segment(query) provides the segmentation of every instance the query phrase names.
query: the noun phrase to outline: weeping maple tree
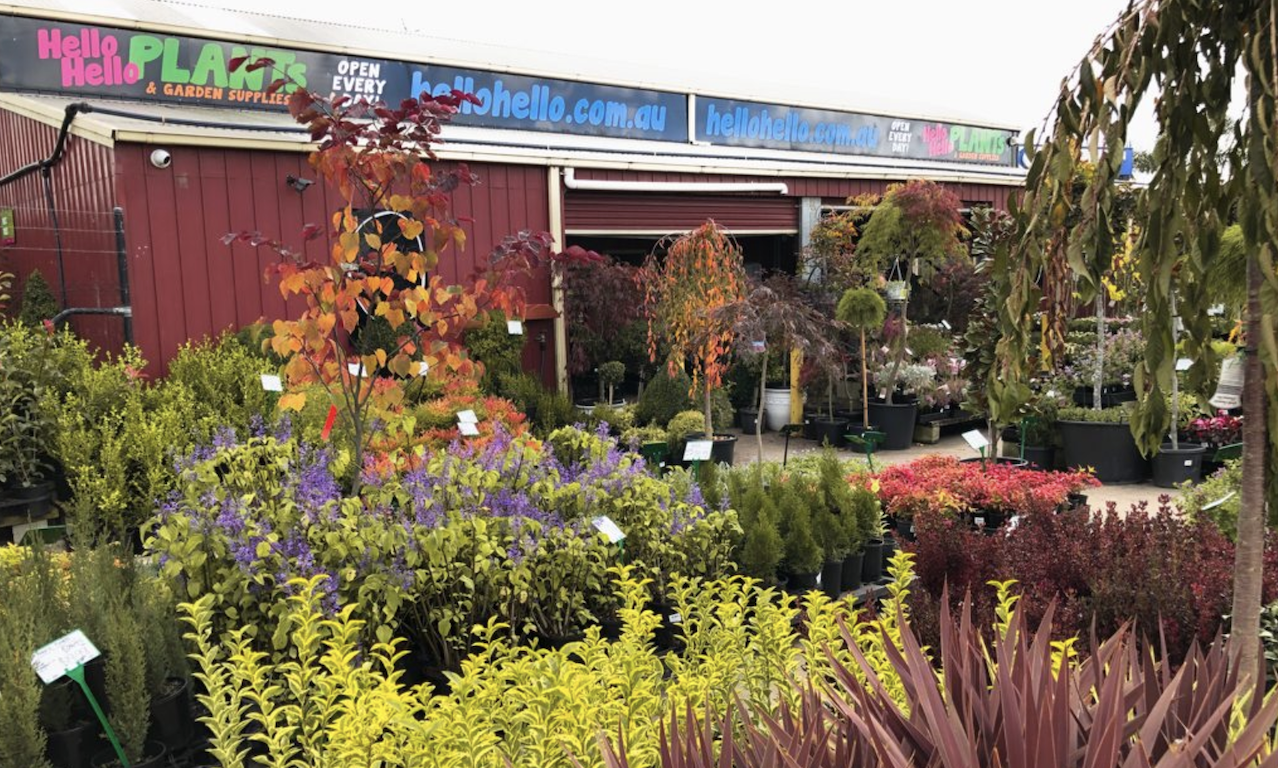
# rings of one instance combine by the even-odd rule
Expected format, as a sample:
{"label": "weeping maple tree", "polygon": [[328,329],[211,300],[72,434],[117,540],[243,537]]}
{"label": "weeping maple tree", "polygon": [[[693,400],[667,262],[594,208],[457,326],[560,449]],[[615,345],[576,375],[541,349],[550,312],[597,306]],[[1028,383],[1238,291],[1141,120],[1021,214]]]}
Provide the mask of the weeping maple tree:
{"label": "weeping maple tree", "polygon": [[[1274,265],[1278,249],[1278,6],[1274,0],[1233,0],[1224,4],[1189,0],[1144,0],[1132,4],[1101,36],[1065,81],[1039,148],[1033,131],[1025,139],[1030,165],[1024,202],[1017,208],[1019,269],[1006,309],[1011,316],[1030,317],[1035,276],[1049,265],[1051,234],[1069,209],[1072,184],[1085,154],[1095,167],[1081,194],[1079,220],[1069,231],[1068,259],[1081,281],[1095,281],[1092,265],[1110,254],[1119,223],[1111,217],[1130,123],[1142,100],[1154,94],[1159,136],[1152,157],[1146,212],[1133,250],[1144,289],[1146,356],[1136,378],[1140,403],[1132,422],[1132,432],[1143,449],[1154,451],[1172,426],[1165,395],[1171,390],[1178,353],[1172,338],[1173,302],[1183,322],[1185,355],[1193,361],[1186,378],[1190,390],[1203,391],[1215,367],[1207,309],[1216,300],[1208,286],[1222,277],[1222,235],[1234,219],[1241,227],[1247,290],[1242,403],[1245,412],[1242,495],[1234,578],[1231,649],[1247,678],[1262,683],[1258,640],[1266,501],[1274,499],[1274,471],[1278,466],[1278,331],[1278,278]],[[1014,322],[1004,329],[1017,337],[1008,349],[1026,348],[1030,324]],[[1230,114],[1235,91],[1245,94],[1241,120]]]}
{"label": "weeping maple tree", "polygon": [[[454,282],[436,271],[441,252],[464,246],[465,234],[448,206],[452,192],[477,180],[463,163],[445,171],[433,166],[440,131],[464,102],[478,103],[474,96],[460,92],[406,99],[394,107],[358,99],[321,96],[283,77],[272,82],[270,90],[287,92],[291,117],[306,127],[319,147],[309,155],[309,164],[346,202],[326,226],[308,223],[301,233],[304,242],[327,236],[331,244],[327,260],[312,260],[305,252],[252,231],[229,235],[225,240],[272,248],[280,257],[269,269],[285,298],[298,296],[305,305],[298,317],[274,321],[270,346],[287,361],[283,370],[289,392],[279,399],[282,409],[301,409],[306,402],[306,385],[323,384],[335,410],[352,426],[354,466],[360,467],[371,435],[369,420],[371,405],[394,406],[404,391],[393,379],[424,375],[429,370],[447,370],[463,375],[473,375],[475,364],[465,354],[460,341],[467,326],[483,314],[497,309],[514,319],[524,315],[524,292],[518,279],[552,258],[550,234],[525,230],[508,237],[469,274]],[[361,328],[370,321],[384,322],[388,332],[377,335],[376,342],[355,344]],[[232,60],[231,69],[274,67],[271,59]]]}
{"label": "weeping maple tree", "polygon": [[[938,266],[947,259],[964,255],[960,238],[964,231],[960,212],[961,202],[955,194],[938,183],[922,180],[912,180],[904,184],[891,186],[863,229],[856,253],[859,259],[868,259],[880,267],[891,262],[895,273],[900,273],[907,280],[910,273],[916,271],[922,281],[929,280]],[[886,402],[891,405],[898,373],[904,361],[908,332],[907,300],[899,304],[901,331],[895,340]]]}
{"label": "weeping maple tree", "polygon": [[734,335],[732,321],[716,311],[740,301],[744,290],[745,278],[742,254],[736,243],[714,221],[708,221],[698,228],[679,237],[672,243],[662,259],[652,253],[644,264],[641,278],[645,288],[645,308],[648,318],[648,343],[650,359],[656,363],[659,337],[663,337],[668,345],[667,365],[672,375],[682,368],[689,368],[693,393],[700,389],[703,395],[705,435],[713,435],[712,391],[721,385],[728,366]]}

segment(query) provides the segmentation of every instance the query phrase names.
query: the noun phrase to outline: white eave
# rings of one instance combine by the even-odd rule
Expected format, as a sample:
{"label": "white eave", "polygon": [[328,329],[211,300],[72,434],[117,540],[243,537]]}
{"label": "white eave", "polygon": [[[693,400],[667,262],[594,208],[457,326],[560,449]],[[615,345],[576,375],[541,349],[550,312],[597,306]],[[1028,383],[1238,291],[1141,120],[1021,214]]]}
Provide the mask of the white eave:
{"label": "white eave", "polygon": [[[899,180],[909,178],[926,178],[938,181],[1023,186],[1026,171],[1018,167],[948,163],[903,159],[558,134],[505,129],[447,126],[435,153],[443,160],[679,173]],[[306,152],[316,148],[306,132],[283,113],[226,109],[149,102],[0,93],[0,107],[54,126],[60,126],[68,104],[84,101],[94,107],[150,116],[150,120],[90,111],[75,118],[71,133],[102,144],[132,143]]]}

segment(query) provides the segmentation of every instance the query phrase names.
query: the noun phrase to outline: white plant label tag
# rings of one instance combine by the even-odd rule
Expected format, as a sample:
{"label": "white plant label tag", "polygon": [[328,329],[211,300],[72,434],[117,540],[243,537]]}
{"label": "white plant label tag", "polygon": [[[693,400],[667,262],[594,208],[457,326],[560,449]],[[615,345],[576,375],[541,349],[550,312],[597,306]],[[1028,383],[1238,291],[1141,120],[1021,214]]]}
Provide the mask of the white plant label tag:
{"label": "white plant label tag", "polygon": [[710,461],[713,444],[713,440],[690,440],[686,443],[683,461]]}
{"label": "white plant label tag", "polygon": [[417,376],[422,377],[427,376],[429,369],[429,364],[424,361],[419,361],[417,364]]}
{"label": "white plant label tag", "polygon": [[507,320],[508,333],[511,335],[523,335],[524,332],[522,320]]}
{"label": "white plant label tag", "polygon": [[31,665],[45,685],[52,683],[74,668],[90,661],[100,655],[98,650],[80,629],[78,629],[36,650],[32,656]]}
{"label": "white plant label tag", "polygon": [[986,523],[985,518],[979,516],[974,518],[974,524],[979,527],[984,527]]}
{"label": "white plant label tag", "polygon": [[979,451],[989,446],[989,441],[980,430],[971,430],[962,434],[963,438],[973,450]]}
{"label": "white plant label tag", "polygon": [[1203,510],[1210,510],[1219,507],[1238,494],[1235,490],[1220,498],[1202,507]]}
{"label": "white plant label tag", "polygon": [[479,431],[476,424],[471,422],[462,422],[457,426],[461,435],[470,437],[479,435]]}
{"label": "white plant label tag", "polygon": [[1194,463],[1192,459],[1186,459],[1184,462],[1184,466],[1187,467],[1192,467]]}
{"label": "white plant label tag", "polygon": [[952,328],[951,324],[946,320],[942,318],[941,325],[947,330],[951,330]]}
{"label": "white plant label tag", "polygon": [[682,618],[681,614],[676,612],[669,615],[668,618],[669,622],[673,625],[678,625],[682,623]]}
{"label": "white plant label tag", "polygon": [[1239,355],[1223,360],[1216,392],[1208,401],[1212,406],[1219,409],[1230,409],[1240,407],[1244,381],[1244,367]]}
{"label": "white plant label tag", "polygon": [[1185,358],[1181,358],[1177,360],[1175,368],[1176,371],[1188,371],[1192,367],[1193,359]]}
{"label": "white plant label tag", "polygon": [[592,525],[613,544],[619,543],[625,538],[625,534],[613,520],[607,516],[600,516],[592,519]]}
{"label": "white plant label tag", "polygon": [[262,387],[265,391],[278,392],[283,391],[281,376],[276,375],[266,374],[262,374],[260,378]]}
{"label": "white plant label tag", "polygon": [[362,362],[349,362],[347,366],[349,374],[356,377],[363,377],[364,373],[364,368]]}
{"label": "white plant label tag", "polygon": [[457,413],[457,420],[462,423],[469,423],[474,424],[478,422],[476,414],[473,410],[467,409],[469,410],[464,410]]}

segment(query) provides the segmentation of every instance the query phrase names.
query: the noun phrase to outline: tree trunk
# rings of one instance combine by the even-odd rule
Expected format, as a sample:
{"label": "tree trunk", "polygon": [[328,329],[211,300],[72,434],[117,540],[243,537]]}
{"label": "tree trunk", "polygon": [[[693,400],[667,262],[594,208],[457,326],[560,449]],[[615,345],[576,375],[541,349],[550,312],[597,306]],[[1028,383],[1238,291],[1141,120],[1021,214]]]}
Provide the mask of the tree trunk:
{"label": "tree trunk", "polygon": [[758,462],[763,463],[763,453],[762,426],[765,412],[766,392],[767,366],[768,354],[765,340],[765,346],[761,361],[761,372],[759,386],[759,403],[755,433],[758,452]]}
{"label": "tree trunk", "polygon": [[[1171,383],[1171,404],[1170,408],[1171,420],[1170,438],[1173,451],[1179,450],[1179,436],[1178,431],[1179,411],[1179,382],[1175,363],[1173,363],[1173,373]],[[1169,305],[1172,321],[1171,336],[1173,361],[1177,360],[1176,349],[1178,341],[1177,322],[1177,311],[1174,286],[1169,293]]]}
{"label": "tree trunk", "polygon": [[1102,393],[1103,389],[1105,345],[1106,340],[1105,305],[1104,285],[1098,281],[1095,303],[1097,342],[1097,350],[1096,365],[1094,377],[1094,396],[1093,409],[1098,410],[1102,409]]}
{"label": "tree trunk", "polygon": [[860,334],[861,370],[863,419],[862,428],[869,429],[868,408],[868,370],[866,358],[866,346],[865,331],[862,327]]}
{"label": "tree trunk", "polygon": [[708,381],[703,381],[704,390],[704,407],[705,433],[708,439],[713,439],[714,431],[714,427],[712,417],[712,395],[710,386]]}
{"label": "tree trunk", "polygon": [[901,302],[901,337],[895,353],[892,367],[889,375],[888,390],[885,400],[888,405],[894,404],[894,395],[897,384],[897,377],[905,355],[905,351],[908,340],[908,327],[907,310],[908,302]]}
{"label": "tree trunk", "polygon": [[1235,561],[1230,650],[1239,665],[1240,679],[1263,684],[1260,656],[1259,625],[1260,621],[1265,517],[1266,460],[1268,444],[1266,432],[1266,394],[1264,388],[1264,374],[1258,349],[1261,337],[1260,274],[1259,253],[1248,254],[1248,289],[1244,371],[1243,408],[1245,413],[1243,443],[1242,501],[1239,513]]}

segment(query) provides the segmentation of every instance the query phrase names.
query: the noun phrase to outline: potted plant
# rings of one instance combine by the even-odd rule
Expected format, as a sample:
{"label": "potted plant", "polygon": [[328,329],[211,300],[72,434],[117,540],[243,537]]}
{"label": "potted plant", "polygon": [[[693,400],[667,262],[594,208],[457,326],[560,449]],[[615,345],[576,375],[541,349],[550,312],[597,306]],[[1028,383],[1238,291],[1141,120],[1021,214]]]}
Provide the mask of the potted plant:
{"label": "potted plant", "polygon": [[790,482],[775,483],[771,490],[776,501],[784,553],[783,564],[788,576],[788,590],[799,595],[817,587],[817,580],[823,561],[823,553],[820,545],[814,536],[809,511],[797,491]]}
{"label": "potted plant", "polygon": [[734,337],[734,326],[717,310],[740,301],[744,291],[745,277],[741,251],[728,235],[711,220],[701,226],[677,238],[670,246],[663,260],[651,253],[642,270],[645,292],[645,310],[649,313],[649,357],[656,362],[658,334],[668,343],[667,368],[671,373],[684,368],[690,368],[691,390],[701,392],[703,400],[703,432],[718,442],[736,442],[736,435],[714,433],[713,393],[722,383]]}
{"label": "potted plant", "polygon": [[625,364],[620,361],[614,360],[600,364],[597,373],[600,381],[607,391],[607,403],[614,408],[625,404],[625,400],[617,401],[614,397],[614,387],[623,382],[626,372]]}
{"label": "potted plant", "polygon": [[758,579],[765,585],[773,585],[777,579],[777,569],[783,557],[783,544],[779,527],[779,512],[773,496],[764,485],[762,463],[753,464],[744,486],[730,496],[732,508],[737,510],[742,533],[740,547],[736,557],[743,575]]}
{"label": "potted plant", "polygon": [[40,514],[48,509],[34,509],[32,505],[41,504],[45,508],[54,491],[50,476],[53,464],[47,449],[52,443],[55,426],[53,414],[41,403],[57,376],[50,353],[51,340],[43,328],[37,329],[14,322],[6,322],[0,328],[0,420],[0,496],[26,505],[21,513]]}
{"label": "potted plant", "polygon": [[860,346],[860,356],[861,409],[862,415],[860,426],[861,431],[871,429],[869,415],[869,381],[867,361],[866,330],[881,328],[886,315],[886,305],[882,297],[875,290],[866,287],[848,289],[840,299],[836,311],[836,319],[846,324],[859,334]]}
{"label": "potted plant", "polygon": [[[833,365],[836,351],[833,339],[840,325],[809,306],[792,277],[777,273],[762,281],[752,280],[743,295],[735,302],[720,307],[714,314],[715,323],[729,326],[736,341],[736,353],[741,359],[758,361],[760,421],[766,418],[769,428],[779,429],[789,422],[788,389],[784,407],[769,395],[768,381],[773,362],[790,357],[792,351],[798,351],[815,364],[827,367]],[[757,423],[755,431],[759,460],[763,458],[762,423]]]}
{"label": "potted plant", "polygon": [[909,330],[907,275],[917,273],[921,281],[928,281],[938,265],[949,259],[964,257],[959,237],[964,231],[959,210],[962,206],[958,197],[941,185],[928,181],[914,180],[905,184],[892,187],[875,209],[863,230],[857,254],[885,263],[890,259],[893,265],[889,298],[895,310],[897,329],[891,348],[891,360],[884,378],[881,399],[871,403],[869,417],[887,436],[881,448],[892,450],[906,449],[912,442],[918,403],[900,402],[895,395],[902,382],[899,378],[905,361]]}
{"label": "potted plant", "polygon": [[1040,469],[1050,469],[1054,467],[1057,438],[1057,416],[1060,403],[1057,395],[1045,393],[1037,393],[1027,405],[1020,421],[1003,429],[1003,456],[1023,459],[1029,466]]}
{"label": "potted plant", "polygon": [[1129,406],[1121,406],[1105,409],[1075,407],[1061,408],[1058,417],[1065,467],[1069,469],[1092,468],[1096,478],[1103,483],[1116,484],[1141,482],[1149,475],[1149,463],[1140,452],[1131,431]]}

